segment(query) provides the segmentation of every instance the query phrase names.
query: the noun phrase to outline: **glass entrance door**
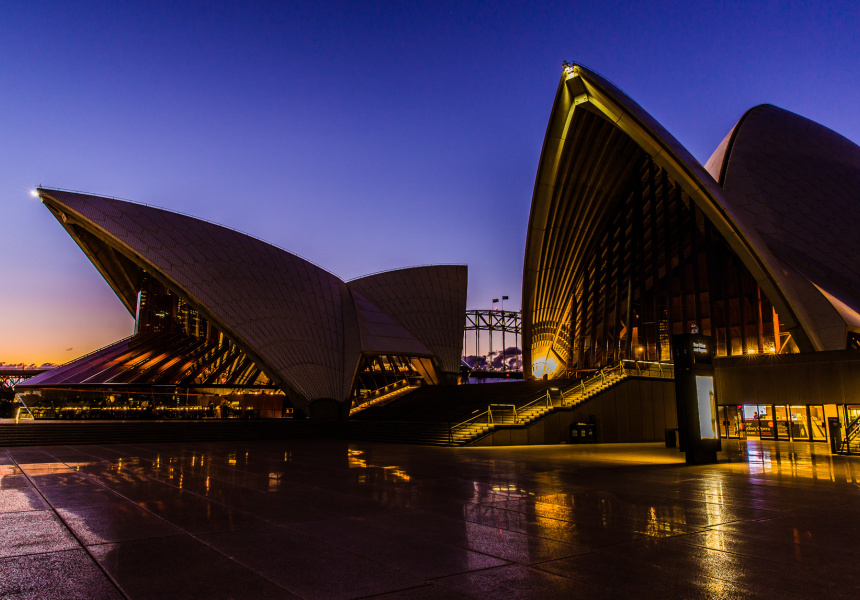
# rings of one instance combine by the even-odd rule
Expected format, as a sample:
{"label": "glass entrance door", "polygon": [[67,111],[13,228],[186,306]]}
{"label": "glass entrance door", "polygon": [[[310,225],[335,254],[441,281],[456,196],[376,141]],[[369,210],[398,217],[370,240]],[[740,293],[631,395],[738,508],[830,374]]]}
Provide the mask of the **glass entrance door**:
{"label": "glass entrance door", "polygon": [[790,426],[791,440],[804,441],[810,439],[810,429],[807,417],[807,406],[789,406]]}
{"label": "glass entrance door", "polygon": [[773,409],[774,419],[775,435],[776,439],[786,440],[791,439],[790,434],[790,423],[788,415],[788,410],[786,406],[774,406]]}
{"label": "glass entrance door", "polygon": [[[762,421],[762,414],[767,415],[768,407],[763,405],[753,405],[750,404],[742,406],[742,414],[745,433],[747,438],[772,438],[772,425],[767,428],[767,420]],[[762,431],[764,425],[765,432]]]}
{"label": "glass entrance door", "polygon": [[759,437],[762,439],[776,439],[776,430],[772,408],[771,406],[765,405],[757,405],[757,410],[756,414],[758,419]]}
{"label": "glass entrance door", "polygon": [[809,412],[809,427],[812,441],[827,441],[826,419],[825,418],[824,407],[820,405],[819,406],[812,405],[808,406]]}
{"label": "glass entrance door", "polygon": [[726,438],[738,439],[742,437],[744,432],[743,419],[743,407],[735,406],[719,406],[720,420],[720,431],[721,437]]}
{"label": "glass entrance door", "polygon": [[[727,438],[741,437],[777,440],[816,441],[827,441],[826,419],[823,405],[796,405],[792,406],[768,405],[742,405],[732,412],[735,407],[721,407],[722,432]],[[847,422],[860,417],[860,406],[845,406]]]}

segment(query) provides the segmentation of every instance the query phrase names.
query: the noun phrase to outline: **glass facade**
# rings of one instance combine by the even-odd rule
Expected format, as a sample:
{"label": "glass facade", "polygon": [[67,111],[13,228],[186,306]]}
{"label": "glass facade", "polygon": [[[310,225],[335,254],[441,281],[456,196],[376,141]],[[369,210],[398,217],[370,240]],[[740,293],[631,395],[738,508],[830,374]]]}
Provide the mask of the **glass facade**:
{"label": "glass facade", "polygon": [[778,315],[749,272],[703,213],[667,172],[641,153],[613,210],[608,210],[591,238],[591,247],[584,253],[587,258],[575,275],[570,307],[555,348],[569,347],[568,369],[597,368],[623,358],[665,362],[671,358],[670,342],[672,334],[689,333],[694,325],[704,334],[714,337],[717,356],[796,351],[796,347],[780,325]]}
{"label": "glass facade", "polygon": [[[823,442],[828,440],[824,405],[770,405],[746,404],[738,406],[719,406],[721,437],[732,439],[757,439]],[[835,412],[835,405],[830,405],[831,409]]]}
{"label": "glass facade", "polygon": [[99,418],[200,418],[208,416],[288,416],[293,412],[284,395],[253,360],[181,298],[144,272],[140,272],[134,335],[55,369],[36,389],[22,387],[21,398],[36,418]]}
{"label": "glass facade", "polygon": [[420,367],[420,360],[413,357],[396,355],[363,355],[360,360],[352,391],[351,398],[353,408],[361,406],[402,387],[422,385],[426,380]]}

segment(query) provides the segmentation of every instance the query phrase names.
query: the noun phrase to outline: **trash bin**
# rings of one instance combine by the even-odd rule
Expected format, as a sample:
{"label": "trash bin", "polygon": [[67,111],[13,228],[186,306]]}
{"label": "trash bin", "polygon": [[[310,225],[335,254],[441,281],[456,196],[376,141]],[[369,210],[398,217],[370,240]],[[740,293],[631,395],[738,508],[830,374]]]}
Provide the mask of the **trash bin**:
{"label": "trash bin", "polygon": [[665,431],[665,446],[668,448],[673,448],[677,447],[677,436],[678,428],[666,428]]}
{"label": "trash bin", "polygon": [[593,423],[587,423],[582,425],[584,426],[583,430],[585,434],[585,443],[596,443],[596,425]]}
{"label": "trash bin", "polygon": [[593,423],[585,423],[579,422],[570,424],[570,442],[575,444],[592,443],[596,443],[596,425]]}

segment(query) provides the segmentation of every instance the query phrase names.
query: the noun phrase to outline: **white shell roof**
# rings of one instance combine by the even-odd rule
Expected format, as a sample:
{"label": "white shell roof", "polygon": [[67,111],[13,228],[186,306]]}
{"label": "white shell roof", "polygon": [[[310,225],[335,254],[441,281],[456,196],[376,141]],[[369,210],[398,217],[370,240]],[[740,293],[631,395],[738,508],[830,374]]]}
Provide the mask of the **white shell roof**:
{"label": "white shell roof", "polygon": [[846,327],[857,327],[860,305],[860,248],[856,233],[860,224],[860,147],[837,133],[808,119],[772,105],[762,105],[750,109],[731,130],[706,164],[706,168],[722,184],[724,201],[744,227],[750,228],[763,245],[759,254],[783,279],[781,288],[816,339],[820,349],[840,349],[845,347]]}
{"label": "white shell roof", "polygon": [[[463,325],[454,333],[440,334],[444,340],[456,342],[452,348],[437,346],[430,348],[360,291],[354,296],[345,282],[321,268],[297,256],[245,234],[201,220],[152,207],[104,197],[41,188],[37,192],[67,228],[78,225],[162,280],[232,338],[274,378],[310,402],[318,398],[345,400],[361,351],[432,356],[437,348],[446,355],[439,363],[447,364],[449,353],[459,355]],[[398,311],[431,310],[435,301],[447,309],[453,302],[446,302],[445,293],[465,302],[466,278],[456,281],[463,289],[447,286],[441,294],[421,287],[422,281],[413,268],[392,272],[387,278],[396,289]],[[454,326],[456,319],[448,319],[444,324]]]}

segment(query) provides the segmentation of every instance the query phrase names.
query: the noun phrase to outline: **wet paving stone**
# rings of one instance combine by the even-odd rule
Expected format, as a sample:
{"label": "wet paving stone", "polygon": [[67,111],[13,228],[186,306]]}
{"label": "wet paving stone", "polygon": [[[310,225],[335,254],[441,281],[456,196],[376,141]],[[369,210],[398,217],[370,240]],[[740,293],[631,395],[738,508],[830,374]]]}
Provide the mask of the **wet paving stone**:
{"label": "wet paving stone", "polygon": [[718,464],[689,467],[679,452],[654,444],[451,449],[324,440],[19,448],[0,451],[0,598],[338,598],[420,599],[452,598],[783,598],[854,597],[860,582],[855,566],[860,558],[860,457],[830,456],[825,445],[755,442],[728,445]]}

